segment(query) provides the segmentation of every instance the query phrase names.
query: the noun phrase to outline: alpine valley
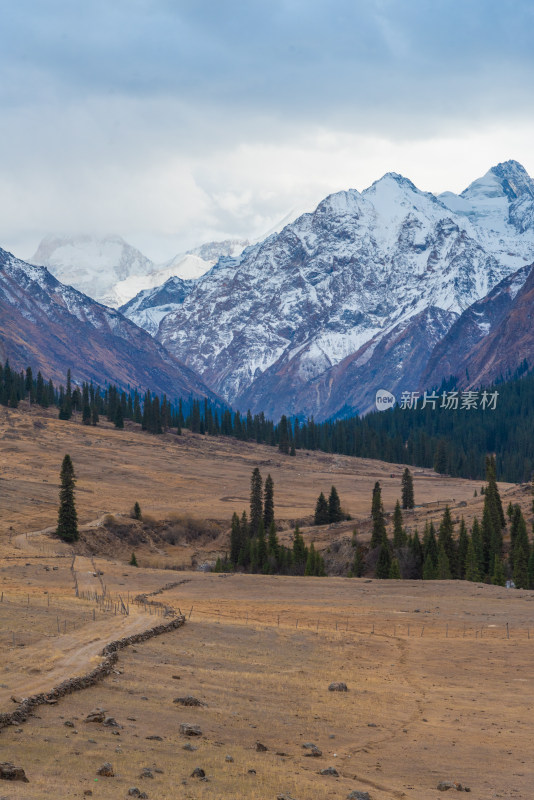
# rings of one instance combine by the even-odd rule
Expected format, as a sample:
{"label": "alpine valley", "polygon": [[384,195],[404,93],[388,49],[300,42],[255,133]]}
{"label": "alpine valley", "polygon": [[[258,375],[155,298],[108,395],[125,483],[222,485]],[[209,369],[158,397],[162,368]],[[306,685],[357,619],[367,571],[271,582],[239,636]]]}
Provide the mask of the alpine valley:
{"label": "alpine valley", "polygon": [[[103,270],[94,262],[95,296],[114,294],[114,304],[127,300],[126,286],[142,290],[116,311],[98,311],[113,316],[114,326],[127,325],[152,341],[153,351],[194,373],[200,392],[210,390],[235,408],[278,418],[283,414],[323,419],[370,411],[378,388],[396,394],[439,386],[443,379],[455,374],[461,387],[477,386],[513,374],[524,361],[530,362],[534,343],[531,315],[534,276],[529,278],[534,257],[534,182],[519,163],[510,160],[494,167],[459,195],[448,192],[438,195],[420,191],[409,179],[390,172],[361,193],[352,189],[327,196],[313,212],[303,214],[277,232],[239,252],[243,243],[228,243],[199,273],[181,273],[175,262],[158,269],[125,242],[120,245],[130,267],[112,276],[114,283],[102,285]],[[25,292],[39,293],[54,279],[43,270],[24,277]],[[11,291],[11,308],[24,322],[26,297]],[[2,269],[13,281],[24,263],[4,258]],[[69,269],[60,275],[74,284],[76,269],[75,250],[69,250]],[[91,259],[79,263],[85,290],[90,292]],[[38,326],[63,324],[43,313]],[[16,337],[2,343],[10,359]],[[55,249],[48,243],[49,264]],[[210,261],[201,250],[195,257]],[[5,324],[0,334],[6,340]]]}

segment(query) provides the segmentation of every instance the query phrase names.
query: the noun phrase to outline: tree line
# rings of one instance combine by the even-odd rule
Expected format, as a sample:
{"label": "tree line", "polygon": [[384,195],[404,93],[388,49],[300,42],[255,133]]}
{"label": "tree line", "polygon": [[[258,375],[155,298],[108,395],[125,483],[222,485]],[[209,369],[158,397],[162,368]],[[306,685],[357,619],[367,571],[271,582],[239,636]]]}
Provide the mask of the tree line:
{"label": "tree line", "polygon": [[[102,416],[121,429],[127,419],[142,425],[143,430],[155,435],[172,431],[179,435],[184,428],[203,435],[226,436],[276,447],[283,453],[294,457],[300,449],[317,450],[436,469],[439,473],[468,478],[484,478],[487,453],[497,454],[501,479],[513,482],[529,481],[534,468],[534,374],[521,374],[529,367],[525,364],[514,379],[496,384],[487,390],[499,392],[496,409],[471,409],[423,408],[404,410],[398,407],[386,411],[316,423],[313,418],[305,420],[291,419],[283,415],[277,425],[263,414],[241,413],[211,402],[190,397],[170,399],[151,390],[123,389],[113,385],[101,388],[88,382],[76,387],[72,382],[69,369],[65,386],[56,386],[39,372],[35,378],[30,367],[19,373],[12,370],[7,360],[4,366],[0,365],[0,403],[14,408],[23,398],[45,407],[56,406],[62,419],[80,415],[84,424],[96,426]],[[457,384],[452,379],[442,384],[439,391],[451,391]]]}
{"label": "tree line", "polygon": [[[372,529],[370,544],[366,547],[359,543],[356,530],[353,535],[354,559],[350,574],[356,577],[373,570],[376,578],[399,578],[433,580],[455,579],[504,585],[507,579],[512,580],[517,588],[534,589],[534,543],[530,542],[525,519],[520,506],[509,504],[505,517],[496,480],[494,457],[488,457],[486,461],[487,484],[484,493],[484,502],[481,520],[475,518],[469,531],[462,517],[456,534],[450,510],[447,505],[437,530],[432,522],[426,522],[421,541],[417,529],[409,535],[404,527],[400,501],[396,503],[393,519],[393,538],[387,536],[380,484],[376,482],[373,492],[371,509]],[[502,537],[508,525],[511,545],[505,550]]]}

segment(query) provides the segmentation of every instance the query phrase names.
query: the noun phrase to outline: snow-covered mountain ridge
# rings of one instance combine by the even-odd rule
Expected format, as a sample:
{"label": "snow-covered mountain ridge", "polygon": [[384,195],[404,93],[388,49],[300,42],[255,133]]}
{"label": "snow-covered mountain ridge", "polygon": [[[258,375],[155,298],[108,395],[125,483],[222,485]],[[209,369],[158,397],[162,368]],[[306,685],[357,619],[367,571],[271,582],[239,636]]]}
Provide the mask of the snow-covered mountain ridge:
{"label": "snow-covered mountain ridge", "polygon": [[70,285],[98,301],[112,307],[118,307],[125,304],[140,292],[160,286],[171,277],[178,277],[184,280],[196,279],[207,272],[221,256],[238,255],[249,242],[236,239],[205,243],[162,264],[156,264],[119,236],[112,235],[103,237],[80,235],[76,236],[49,236],[42,240],[37,250],[30,260],[31,264],[44,266],[61,282]]}
{"label": "snow-covered mountain ridge", "polygon": [[[211,271],[198,279],[183,303],[161,320],[157,338],[171,351],[201,375],[205,382],[237,407],[273,414],[335,414],[342,408],[365,411],[376,388],[415,389],[432,350],[463,311],[489,293],[504,278],[531,261],[534,250],[534,183],[519,163],[510,161],[493,168],[459,195],[448,193],[438,196],[418,190],[409,179],[390,172],[361,193],[352,189],[327,196],[312,213],[304,214],[281,231],[244,250],[238,257],[221,259]],[[394,356],[386,375],[380,365]]]}

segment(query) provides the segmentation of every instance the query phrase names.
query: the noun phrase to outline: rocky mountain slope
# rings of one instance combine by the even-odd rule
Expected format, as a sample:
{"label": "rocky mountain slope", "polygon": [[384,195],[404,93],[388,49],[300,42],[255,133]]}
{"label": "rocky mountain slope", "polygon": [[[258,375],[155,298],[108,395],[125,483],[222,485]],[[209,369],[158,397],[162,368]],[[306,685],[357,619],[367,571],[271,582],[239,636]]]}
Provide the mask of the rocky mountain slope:
{"label": "rocky mountain slope", "polygon": [[183,280],[178,277],[170,277],[163,285],[141,291],[131,300],[119,308],[119,311],[153,336],[157,333],[161,319],[169,313],[179,308],[194,286],[194,280]]}
{"label": "rocky mountain slope", "polygon": [[69,286],[62,284],[43,267],[28,265],[0,248],[0,356],[9,359],[12,366],[19,370],[31,365],[35,373],[39,368],[46,377],[63,382],[69,366],[76,381],[91,380],[103,385],[107,382],[144,390],[148,388],[167,394],[170,398],[190,395],[216,397],[193,372],[170,354],[146,332],[119,313],[100,304]]}
{"label": "rocky mountain slope", "polygon": [[353,189],[326,197],[312,213],[304,214],[280,232],[247,249],[238,258],[224,258],[207,274],[199,279],[180,307],[162,318],[157,338],[172,352],[199,373],[208,385],[236,406],[272,414],[314,414],[317,418],[370,408],[376,389],[417,390],[433,351],[462,313],[494,289],[498,283],[517,271],[516,287],[527,274],[520,269],[531,262],[534,251],[534,183],[520,165],[513,161],[498,165],[459,195],[447,193],[438,197],[418,190],[408,179],[391,172],[361,193]]}

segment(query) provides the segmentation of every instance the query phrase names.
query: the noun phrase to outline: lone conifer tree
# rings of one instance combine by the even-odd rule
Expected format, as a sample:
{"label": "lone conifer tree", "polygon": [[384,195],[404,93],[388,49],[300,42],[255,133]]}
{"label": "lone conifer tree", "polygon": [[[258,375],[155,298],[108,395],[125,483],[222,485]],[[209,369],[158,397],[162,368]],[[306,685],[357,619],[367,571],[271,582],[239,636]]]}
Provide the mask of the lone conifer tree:
{"label": "lone conifer tree", "polygon": [[332,486],[328,502],[328,521],[331,523],[339,522],[343,519],[343,515],[340,502],[339,496],[335,486]]}
{"label": "lone conifer tree", "polygon": [[314,525],[319,525],[328,524],[329,520],[328,503],[322,491],[317,500],[315,511],[314,520]]}
{"label": "lone conifer tree", "polygon": [[251,482],[250,509],[250,536],[252,537],[256,535],[259,529],[260,522],[263,516],[263,489],[261,476],[258,466],[252,471]]}
{"label": "lone conifer tree", "polygon": [[78,539],[77,514],[75,507],[74,496],[75,476],[72,462],[70,455],[66,454],[63,460],[60,475],[61,484],[58,517],[58,523],[56,532],[58,537],[65,541],[74,541]]}
{"label": "lone conifer tree", "polygon": [[137,500],[134,504],[133,511],[133,518],[137,520],[141,520],[142,519],[142,515],[140,506],[138,501]]}
{"label": "lone conifer tree", "polygon": [[269,473],[265,481],[264,492],[264,504],[263,515],[264,527],[267,532],[270,528],[271,524],[274,520],[274,484],[271,476]]}
{"label": "lone conifer tree", "polygon": [[402,507],[405,509],[410,509],[414,508],[414,499],[413,478],[407,466],[403,473],[401,485],[402,485]]}
{"label": "lone conifer tree", "polygon": [[[370,544],[372,550],[387,541],[387,537],[384,519],[383,507],[381,499],[381,490],[380,483],[377,481],[374,486],[372,500],[372,507],[371,511],[373,522],[372,534]],[[389,574],[389,563],[388,561],[387,569]]]}

